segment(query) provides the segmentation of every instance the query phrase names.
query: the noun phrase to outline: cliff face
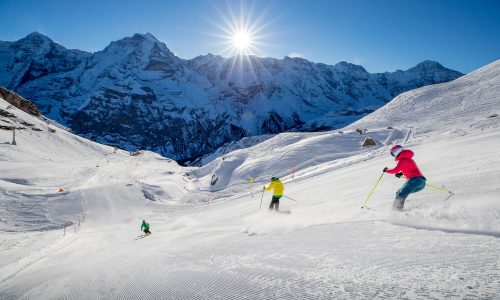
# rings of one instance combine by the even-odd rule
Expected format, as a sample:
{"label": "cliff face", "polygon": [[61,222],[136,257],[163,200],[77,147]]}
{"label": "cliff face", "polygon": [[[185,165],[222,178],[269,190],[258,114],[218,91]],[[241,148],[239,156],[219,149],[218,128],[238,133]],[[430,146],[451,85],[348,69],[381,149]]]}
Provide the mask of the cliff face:
{"label": "cliff face", "polygon": [[449,81],[461,77],[461,73],[445,68],[436,62],[426,61],[408,70],[373,74],[368,72],[361,66],[342,62],[332,66],[289,57],[279,59],[248,56],[227,59],[211,54],[188,60],[179,59],[169,49],[150,34],[138,34],[113,42],[103,50],[95,53],[67,49],[37,32],[15,42],[0,42],[0,83],[33,101],[45,115],[69,127],[78,134],[127,149],[144,148],[184,162],[213,151],[223,144],[249,136],[293,130],[314,131],[343,127],[383,105],[401,93],[421,86]]}
{"label": "cliff face", "polygon": [[25,99],[17,94],[8,90],[1,86],[0,87],[0,98],[2,98],[15,107],[21,110],[34,116],[41,116],[41,113],[34,103],[30,101]]}

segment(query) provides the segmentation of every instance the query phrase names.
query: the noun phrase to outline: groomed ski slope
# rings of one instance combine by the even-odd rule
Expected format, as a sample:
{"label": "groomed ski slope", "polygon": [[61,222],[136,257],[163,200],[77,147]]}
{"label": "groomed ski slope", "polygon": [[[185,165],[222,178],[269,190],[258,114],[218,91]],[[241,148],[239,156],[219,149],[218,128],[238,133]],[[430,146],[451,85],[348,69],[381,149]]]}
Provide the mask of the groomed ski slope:
{"label": "groomed ski slope", "polygon": [[[232,152],[201,168],[183,168],[171,161],[147,152],[135,156],[84,140],[58,129],[53,134],[47,131],[18,134],[18,146],[0,144],[1,173],[0,294],[5,299],[310,299],[396,298],[421,299],[438,298],[497,298],[500,293],[500,185],[500,117],[490,117],[500,112],[500,62],[495,63],[450,83],[434,86],[431,93],[421,93],[422,89],[403,94],[384,107],[388,122],[367,118],[340,133],[281,134],[253,147]],[[390,209],[395,192],[404,181],[386,174],[368,204],[369,210],[361,210],[360,206],[385,167],[395,163],[387,153],[388,146],[401,142],[416,153],[415,159],[431,184],[453,190],[455,195],[446,201],[447,193],[429,188],[410,196],[404,212],[395,214]],[[285,194],[301,202],[282,199],[281,207],[293,210],[290,215],[268,213],[266,209],[272,193],[266,192],[260,212],[261,187],[273,174],[282,177],[286,187]],[[448,93],[451,89],[465,100],[480,93],[483,97],[467,109],[455,105]],[[353,131],[355,127],[368,128],[368,134],[375,138],[377,146],[367,149],[359,147],[363,137]],[[395,104],[418,95],[411,113],[419,111],[414,118],[390,119],[409,112],[403,105]],[[433,121],[430,103],[449,101],[448,112],[439,111],[440,118]],[[136,240],[142,218],[151,224],[152,236]],[[44,129],[48,126],[16,110],[17,115]],[[208,184],[213,174],[220,177],[215,186]],[[65,220],[74,222],[63,237]],[[256,178],[252,193],[248,181],[250,175]],[[0,131],[5,141],[11,132]],[[5,109],[6,103],[0,99],[0,108]],[[63,186],[66,192],[56,192]]]}

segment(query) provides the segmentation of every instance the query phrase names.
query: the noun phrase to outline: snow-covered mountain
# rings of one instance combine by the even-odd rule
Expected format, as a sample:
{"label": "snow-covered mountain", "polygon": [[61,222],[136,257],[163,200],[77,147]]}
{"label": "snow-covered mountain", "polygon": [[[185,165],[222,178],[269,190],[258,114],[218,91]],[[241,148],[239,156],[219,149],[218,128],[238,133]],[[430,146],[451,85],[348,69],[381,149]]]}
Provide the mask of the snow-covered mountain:
{"label": "snow-covered mountain", "polygon": [[150,34],[138,34],[113,42],[102,51],[91,53],[67,49],[41,34],[35,32],[16,42],[0,42],[0,84],[35,102],[47,116],[69,127],[76,133],[103,143],[127,149],[148,149],[182,161],[193,159],[210,152],[224,144],[248,136],[277,133],[290,130],[315,131],[342,127],[378,108],[402,92],[426,85],[450,81],[463,74],[445,68],[436,62],[426,61],[408,70],[373,74],[367,72],[363,67],[344,62],[332,66],[297,58],[278,59],[243,56],[228,59],[211,54],[188,60],[179,59],[162,43]]}
{"label": "snow-covered mountain", "polygon": [[[0,99],[1,123],[24,128],[16,131],[17,145],[11,145],[12,131],[0,129],[0,298],[11,299],[232,299],[360,299],[393,298],[424,299],[464,298],[495,299],[500,291],[500,272],[498,256],[500,249],[500,204],[498,200],[500,169],[500,65],[498,61],[449,83],[409,91],[355,124],[369,131],[361,135],[349,127],[337,132],[280,133],[252,147],[230,152],[200,168],[186,168],[147,150],[136,156],[76,136],[50,122],[25,113]],[[429,187],[409,197],[403,212],[390,212],[394,193],[404,181],[385,174],[370,200],[366,211],[359,208],[385,167],[395,163],[387,150],[397,142],[415,151],[415,159],[430,183],[456,193],[446,201],[448,194]],[[262,192],[262,185],[269,182],[270,176],[280,176],[285,185],[285,197],[281,202],[281,210],[291,210],[290,214],[267,213],[271,192]],[[143,218],[151,224],[152,235],[145,238],[138,236]],[[369,134],[376,142],[375,147],[362,147],[361,142]],[[415,113],[411,115],[406,105],[409,100]],[[212,175],[218,176],[218,181],[211,186]]]}
{"label": "snow-covered mountain", "polygon": [[420,132],[425,131],[433,132],[453,130],[458,133],[475,129],[483,130],[490,124],[494,126],[498,124],[500,112],[500,85],[500,59],[452,82],[423,87],[402,94],[375,112],[348,126],[351,130],[360,127],[366,127],[371,128],[375,127],[390,126],[398,127],[403,126],[418,126]]}

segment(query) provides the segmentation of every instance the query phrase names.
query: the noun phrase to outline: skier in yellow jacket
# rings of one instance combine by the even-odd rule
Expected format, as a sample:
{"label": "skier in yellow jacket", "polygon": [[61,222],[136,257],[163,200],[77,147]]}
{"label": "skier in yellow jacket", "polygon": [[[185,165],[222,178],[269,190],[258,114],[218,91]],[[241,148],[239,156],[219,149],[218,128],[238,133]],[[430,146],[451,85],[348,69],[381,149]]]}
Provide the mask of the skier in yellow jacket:
{"label": "skier in yellow jacket", "polygon": [[273,193],[272,201],[271,201],[269,209],[272,210],[278,211],[279,209],[279,201],[280,199],[283,195],[284,187],[283,183],[278,179],[280,178],[272,177],[271,182],[267,188],[265,186],[263,187],[264,191],[268,191],[272,189],[274,190]]}

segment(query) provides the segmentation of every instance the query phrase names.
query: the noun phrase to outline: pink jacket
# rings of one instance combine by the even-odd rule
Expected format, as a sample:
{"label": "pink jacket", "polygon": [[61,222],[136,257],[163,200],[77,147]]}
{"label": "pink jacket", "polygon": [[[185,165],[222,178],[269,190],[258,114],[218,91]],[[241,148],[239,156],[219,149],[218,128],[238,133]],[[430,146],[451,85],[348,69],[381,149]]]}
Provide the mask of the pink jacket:
{"label": "pink jacket", "polygon": [[398,161],[397,166],[392,169],[388,169],[386,172],[390,174],[396,174],[402,172],[404,176],[408,179],[415,177],[422,176],[423,178],[423,175],[415,162],[412,158],[415,154],[410,150],[403,150],[395,160]]}

